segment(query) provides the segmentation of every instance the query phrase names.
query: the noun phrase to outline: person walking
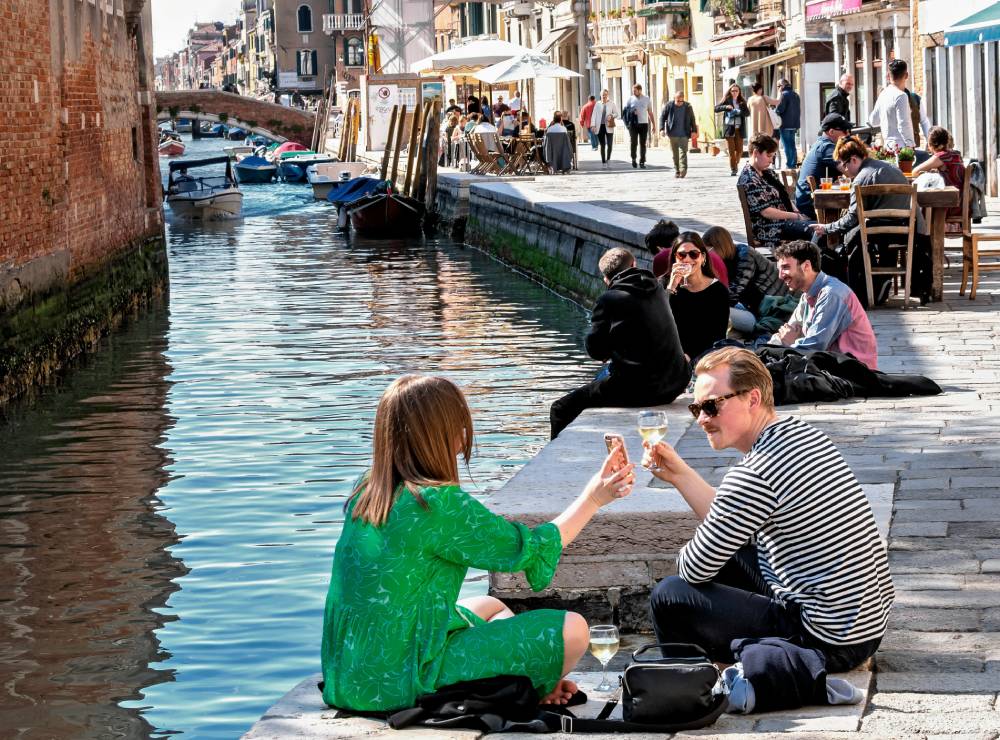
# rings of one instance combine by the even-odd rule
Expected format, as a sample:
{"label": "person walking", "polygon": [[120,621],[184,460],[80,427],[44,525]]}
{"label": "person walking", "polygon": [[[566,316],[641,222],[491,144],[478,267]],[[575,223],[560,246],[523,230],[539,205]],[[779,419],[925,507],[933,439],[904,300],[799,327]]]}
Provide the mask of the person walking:
{"label": "person walking", "polygon": [[660,117],[660,126],[661,134],[669,138],[676,178],[682,178],[686,176],[687,170],[687,155],[690,137],[698,131],[695,115],[692,106],[685,101],[683,91],[675,94],[673,102],[665,104]]}
{"label": "person walking", "polygon": [[729,149],[729,160],[732,176],[737,176],[737,168],[742,155],[744,137],[746,133],[746,126],[749,110],[739,85],[734,83],[729,88],[726,98],[715,107],[715,112],[723,114],[724,135]]}
{"label": "person walking", "polygon": [[[631,120],[627,122],[630,136],[630,150],[632,167],[645,168],[647,143],[650,127],[656,125],[652,109],[652,103],[649,97],[643,94],[642,85],[636,84],[633,88],[633,94],[629,98],[626,104],[626,109],[631,111]],[[639,152],[639,159],[637,165],[637,144]]]}
{"label": "person walking", "polygon": [[826,116],[832,113],[838,114],[846,120],[851,120],[850,113],[850,95],[854,88],[855,83],[854,78],[851,74],[845,73],[841,77],[834,93],[827,101],[824,110]]}
{"label": "person walking", "polygon": [[596,136],[600,146],[602,166],[606,168],[610,160],[613,146],[614,129],[617,121],[621,116],[618,106],[611,100],[609,91],[605,88],[601,93],[601,100],[594,107],[590,122],[590,129]]}
{"label": "person walking", "polygon": [[586,131],[593,151],[598,151],[598,142],[596,134],[591,127],[591,117],[596,103],[596,99],[594,95],[590,95],[587,103],[582,107],[579,118],[580,129]]}
{"label": "person walking", "polygon": [[755,82],[752,86],[753,95],[748,99],[749,119],[749,139],[753,139],[757,134],[761,133],[773,137],[776,130],[771,117],[770,106],[775,106],[781,101],[763,94],[763,85],[759,82]]}
{"label": "person walking", "polygon": [[867,121],[870,126],[880,128],[884,145],[891,149],[915,146],[914,128],[909,96],[906,92],[906,86],[909,75],[906,61],[899,59],[895,59],[888,63],[888,78],[889,82],[879,95]]}
{"label": "person walking", "polygon": [[798,165],[796,136],[800,127],[801,111],[801,103],[799,95],[792,89],[791,85],[787,79],[783,78],[777,83],[780,91],[779,102],[775,111],[781,118],[781,125],[779,129],[779,135],[784,151],[787,168],[795,169]]}

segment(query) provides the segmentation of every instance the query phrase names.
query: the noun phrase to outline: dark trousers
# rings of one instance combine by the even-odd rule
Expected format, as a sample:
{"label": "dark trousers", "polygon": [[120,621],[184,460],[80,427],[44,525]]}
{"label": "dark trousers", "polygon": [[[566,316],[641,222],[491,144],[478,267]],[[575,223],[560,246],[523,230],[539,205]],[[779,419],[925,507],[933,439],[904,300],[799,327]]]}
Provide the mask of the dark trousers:
{"label": "dark trousers", "polygon": [[817,222],[810,220],[789,220],[781,222],[781,232],[780,236],[783,241],[802,240],[811,241],[815,233],[810,227]]}
{"label": "dark trousers", "polygon": [[587,408],[607,407],[611,406],[630,407],[650,406],[671,403],[685,388],[689,378],[689,373],[685,373],[673,383],[675,387],[655,389],[643,383],[623,379],[614,375],[606,375],[602,372],[598,378],[560,398],[552,404],[550,411],[551,439],[555,438]]}
{"label": "dark trousers", "polygon": [[803,626],[798,605],[777,600],[761,574],[755,545],[744,545],[710,583],[690,584],[678,576],[671,576],[659,582],[652,592],[650,603],[651,615],[658,642],[679,642],[694,643],[705,649],[714,661],[732,663],[735,658],[730,644],[734,639],[774,637],[795,641],[807,647],[816,648],[825,655],[828,672],[847,671],[861,664],[877,650],[881,637],[855,645],[834,645],[818,639]]}
{"label": "dark trousers", "polygon": [[602,163],[610,160],[613,144],[614,129],[608,130],[603,122],[597,134],[597,138],[599,143]]}
{"label": "dark trousers", "polygon": [[645,165],[646,157],[647,141],[649,130],[649,123],[642,123],[640,124],[635,124],[629,127],[630,141],[630,151],[632,162],[636,163],[637,147],[639,151],[639,162]]}

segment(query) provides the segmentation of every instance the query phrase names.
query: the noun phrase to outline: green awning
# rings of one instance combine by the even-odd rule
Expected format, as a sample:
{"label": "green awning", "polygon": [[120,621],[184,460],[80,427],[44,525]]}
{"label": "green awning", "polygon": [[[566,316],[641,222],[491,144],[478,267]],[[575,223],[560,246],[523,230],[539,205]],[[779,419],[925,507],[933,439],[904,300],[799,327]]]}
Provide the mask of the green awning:
{"label": "green awning", "polygon": [[944,32],[944,41],[946,46],[959,46],[1000,40],[1000,1],[964,19]]}

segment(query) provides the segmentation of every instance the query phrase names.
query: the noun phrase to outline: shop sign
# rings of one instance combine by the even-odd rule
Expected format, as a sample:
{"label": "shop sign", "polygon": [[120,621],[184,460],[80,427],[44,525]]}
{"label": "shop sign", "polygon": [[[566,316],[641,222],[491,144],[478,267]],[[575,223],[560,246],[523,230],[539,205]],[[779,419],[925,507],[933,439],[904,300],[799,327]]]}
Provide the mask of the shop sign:
{"label": "shop sign", "polygon": [[806,19],[811,20],[819,18],[827,18],[850,13],[860,12],[863,0],[818,0],[813,2],[808,3],[806,7]]}

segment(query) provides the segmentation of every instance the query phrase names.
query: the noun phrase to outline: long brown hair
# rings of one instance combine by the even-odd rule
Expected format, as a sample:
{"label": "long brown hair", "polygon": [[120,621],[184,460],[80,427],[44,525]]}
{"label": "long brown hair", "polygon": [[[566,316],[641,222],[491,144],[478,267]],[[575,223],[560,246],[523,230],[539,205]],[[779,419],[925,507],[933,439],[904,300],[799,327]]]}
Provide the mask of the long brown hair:
{"label": "long brown hair", "polygon": [[671,252],[668,265],[667,275],[669,275],[674,263],[678,260],[676,256],[678,250],[682,245],[687,243],[691,244],[700,251],[702,258],[701,272],[707,277],[712,278],[716,278],[715,273],[710,261],[708,250],[699,234],[693,231],[686,231],[680,233],[674,242]]}
{"label": "long brown hair", "polygon": [[419,490],[423,487],[458,483],[459,478],[455,447],[459,440],[466,464],[470,460],[473,446],[473,430],[470,410],[462,393],[455,384],[444,378],[411,374],[400,377],[389,386],[380,399],[375,415],[372,468],[361,479],[350,497],[356,500],[351,517],[376,526],[384,525],[400,491],[405,488],[424,506]]}
{"label": "long brown hair", "polygon": [[704,232],[702,236],[703,241],[706,246],[712,249],[726,262],[735,259],[738,253],[731,235],[729,231],[723,227],[719,226],[713,226]]}

